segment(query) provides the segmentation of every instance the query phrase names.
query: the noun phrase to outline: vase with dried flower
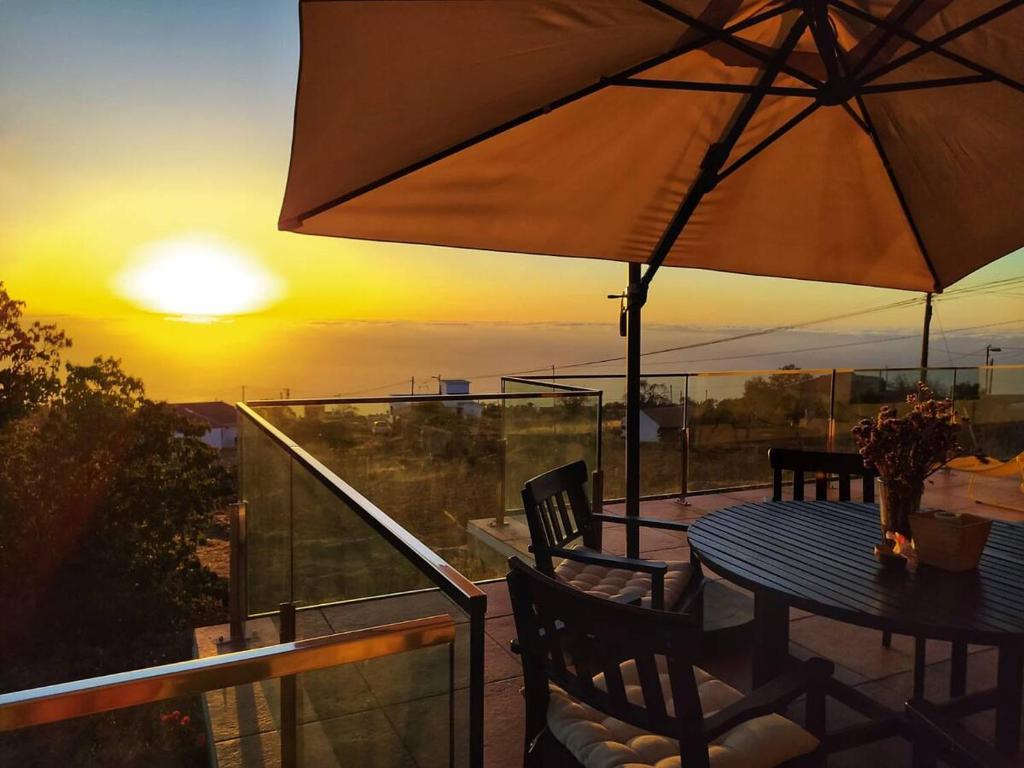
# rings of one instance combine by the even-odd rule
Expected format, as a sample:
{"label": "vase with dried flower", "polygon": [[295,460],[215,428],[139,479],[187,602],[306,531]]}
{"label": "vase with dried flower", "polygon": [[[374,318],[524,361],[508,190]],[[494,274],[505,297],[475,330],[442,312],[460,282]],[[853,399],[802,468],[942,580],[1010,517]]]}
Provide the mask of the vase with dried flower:
{"label": "vase with dried flower", "polygon": [[852,430],[854,440],[867,468],[874,469],[879,477],[880,521],[884,538],[903,545],[911,537],[910,518],[919,509],[926,479],[961,451],[957,441],[959,427],[951,399],[938,399],[926,384],[918,383],[916,392],[907,396],[907,411],[901,416],[893,406],[884,405],[874,419],[863,419]]}

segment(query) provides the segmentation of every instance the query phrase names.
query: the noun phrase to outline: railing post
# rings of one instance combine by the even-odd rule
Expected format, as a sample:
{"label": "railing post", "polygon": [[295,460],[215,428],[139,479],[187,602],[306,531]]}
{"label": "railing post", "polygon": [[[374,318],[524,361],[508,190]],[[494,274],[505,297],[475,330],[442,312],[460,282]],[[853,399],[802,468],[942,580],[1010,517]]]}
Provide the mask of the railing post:
{"label": "railing post", "polygon": [[246,531],[246,501],[240,501],[229,506],[230,527],[229,540],[229,599],[230,639],[232,643],[242,643],[245,638],[247,610],[247,600],[246,579],[247,567],[246,556],[247,552]]}
{"label": "railing post", "polygon": [[679,503],[685,505],[690,505],[687,499],[688,489],[689,430],[688,426],[684,426],[681,431],[680,440],[680,464],[681,475]]}
{"label": "railing post", "polygon": [[[282,768],[297,768],[297,699],[296,676],[291,675],[280,678],[280,744]],[[296,619],[295,604],[292,602],[280,603],[279,622],[279,639],[280,643],[293,642],[296,638]]]}
{"label": "railing post", "polygon": [[835,407],[837,370],[833,369],[831,375],[830,390],[829,413],[826,440],[826,450],[832,453],[835,449],[835,442],[837,429]]}
{"label": "railing post", "polygon": [[469,712],[469,768],[483,768],[484,738],[484,658],[486,597],[482,596],[470,602],[470,627]]}
{"label": "railing post", "polygon": [[502,437],[499,443],[499,460],[501,469],[500,473],[499,490],[499,503],[497,512],[494,520],[491,525],[496,528],[501,528],[505,526],[505,517],[507,501],[507,473],[508,469],[507,460],[507,438]]}

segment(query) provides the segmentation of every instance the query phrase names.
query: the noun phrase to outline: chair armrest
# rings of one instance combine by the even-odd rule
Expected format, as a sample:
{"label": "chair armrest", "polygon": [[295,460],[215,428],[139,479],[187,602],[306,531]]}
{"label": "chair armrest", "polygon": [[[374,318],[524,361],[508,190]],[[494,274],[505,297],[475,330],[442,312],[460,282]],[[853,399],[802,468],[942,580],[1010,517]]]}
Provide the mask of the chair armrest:
{"label": "chair armrest", "polygon": [[588,564],[647,573],[651,575],[651,604],[654,609],[664,610],[664,581],[668,567],[666,563],[661,561],[654,561],[603,554],[587,550],[573,550],[561,548],[552,548],[550,554]]}
{"label": "chair armrest", "polygon": [[640,559],[594,552],[589,550],[579,550],[560,548],[553,548],[549,550],[551,555],[573,560],[587,564],[649,573],[653,576],[660,575],[664,576],[668,567],[665,562]]}
{"label": "chair armrest", "polygon": [[679,531],[684,532],[688,531],[689,524],[680,522],[640,516],[634,517],[630,517],[606,513],[593,513],[590,517],[606,522],[620,524],[634,524],[644,527]]}
{"label": "chair armrest", "polygon": [[935,756],[954,757],[954,764],[972,768],[1008,768],[1016,764],[997,752],[988,744],[964,728],[950,716],[944,714],[931,703],[921,699],[906,701],[905,710],[911,729],[915,751],[922,748]]}
{"label": "chair armrest", "polygon": [[704,720],[703,725],[704,734],[708,741],[716,739],[743,722],[779,711],[809,689],[817,687],[823,690],[826,681],[831,677],[834,667],[832,663],[820,658],[813,658],[793,664],[790,670],[736,702],[726,707]]}

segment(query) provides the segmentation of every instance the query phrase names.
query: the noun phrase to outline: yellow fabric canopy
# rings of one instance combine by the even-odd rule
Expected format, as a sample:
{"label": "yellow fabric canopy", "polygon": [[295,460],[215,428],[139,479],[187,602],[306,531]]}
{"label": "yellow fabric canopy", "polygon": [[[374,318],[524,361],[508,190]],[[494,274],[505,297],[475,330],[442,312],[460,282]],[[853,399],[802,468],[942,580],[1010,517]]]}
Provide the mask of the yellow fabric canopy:
{"label": "yellow fabric canopy", "polygon": [[[690,196],[696,200],[678,235],[662,248],[665,265],[929,291],[940,289],[1024,244],[1024,9],[1022,3],[981,0],[469,0],[305,0],[300,3],[302,46],[291,163],[279,226],[300,233],[647,263]],[[739,120],[744,127],[730,147],[729,131]],[[711,168],[698,192],[702,164]],[[724,143],[724,158],[708,152]]]}

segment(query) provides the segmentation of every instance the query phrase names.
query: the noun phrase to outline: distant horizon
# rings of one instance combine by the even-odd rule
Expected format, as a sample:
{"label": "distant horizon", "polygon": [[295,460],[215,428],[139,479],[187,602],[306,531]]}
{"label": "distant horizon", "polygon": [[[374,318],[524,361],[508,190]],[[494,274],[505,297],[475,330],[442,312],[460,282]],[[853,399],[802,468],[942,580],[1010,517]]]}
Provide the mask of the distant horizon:
{"label": "distant horizon", "polygon": [[[0,155],[0,277],[30,315],[59,319],[77,343],[70,358],[81,362],[96,354],[119,356],[155,397],[234,399],[242,384],[270,393],[287,386],[305,395],[370,390],[383,393],[398,378],[529,369],[621,355],[615,295],[626,283],[626,266],[618,263],[293,235],[276,229],[288,163],[298,51],[298,29],[295,5],[263,0],[246,3],[83,3],[15,0],[0,5],[0,109],[5,117]],[[741,367],[744,359],[762,367],[822,361],[829,351],[788,353],[784,350],[920,333],[920,293],[692,270],[663,269],[655,280],[645,310],[645,345],[652,350],[751,329],[777,328],[890,304],[906,305],[794,331],[674,355],[656,364]],[[946,362],[944,330],[988,325],[985,338],[949,339],[949,360],[975,360],[976,348],[996,337],[1008,346],[1024,347],[1020,320],[1024,283],[952,300],[955,290],[1024,276],[1024,250],[1019,250],[964,279],[936,300],[932,359]],[[919,342],[909,339],[836,348],[828,365],[917,363]],[[239,311],[207,325],[194,320]],[[190,322],[167,321],[178,311]]]}
{"label": "distant horizon", "polygon": [[[621,360],[589,367],[570,367],[581,361],[621,356],[625,351],[615,323],[459,323],[392,321],[357,322],[286,321],[264,318],[240,318],[204,326],[154,316],[140,328],[138,319],[93,319],[28,314],[26,320],[56,321],[75,341],[66,358],[81,364],[98,355],[119,357],[128,372],[143,379],[149,396],[174,402],[241,399],[244,384],[247,399],[275,399],[287,388],[293,397],[380,396],[409,392],[411,378],[416,377],[418,394],[436,390],[435,376],[471,379],[474,394],[497,390],[498,374],[511,375],[529,370],[543,376],[554,363],[556,375],[575,374],[618,375],[625,371]],[[800,329],[646,357],[643,370],[654,373],[738,370],[774,370],[790,363],[806,369],[916,367],[920,358],[920,328],[897,326],[870,330]],[[985,344],[1003,347],[995,362],[1006,364],[1024,363],[1024,322],[975,332],[945,332],[933,323],[930,362],[935,367],[983,364]],[[645,350],[704,343],[740,332],[760,330],[757,326],[720,325],[688,328],[673,324],[650,324],[645,330]],[[159,346],[150,343],[159,333],[160,323],[165,339]]]}

